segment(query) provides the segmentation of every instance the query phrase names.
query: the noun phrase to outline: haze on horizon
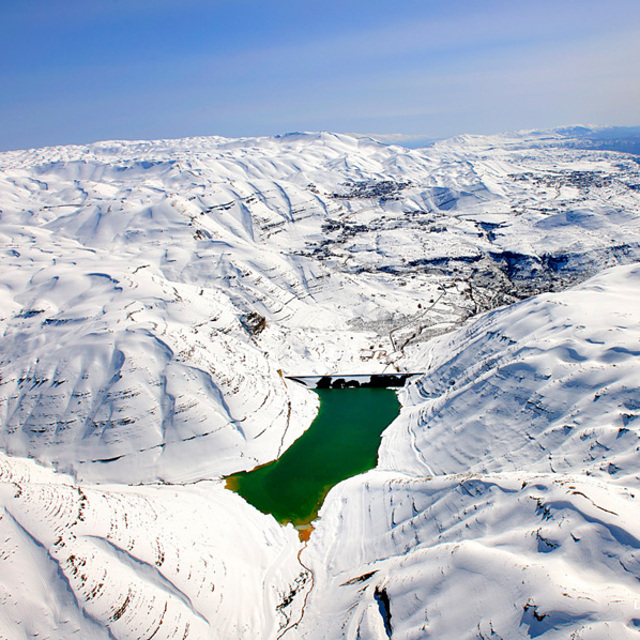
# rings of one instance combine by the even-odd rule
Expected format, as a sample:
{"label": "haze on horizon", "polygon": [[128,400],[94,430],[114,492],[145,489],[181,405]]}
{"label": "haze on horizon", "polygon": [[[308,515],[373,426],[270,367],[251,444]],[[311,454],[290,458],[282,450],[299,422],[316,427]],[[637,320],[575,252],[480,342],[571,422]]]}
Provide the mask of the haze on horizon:
{"label": "haze on horizon", "polygon": [[0,70],[0,150],[116,139],[170,138],[197,135],[248,136],[310,130],[393,133],[434,137],[558,126],[576,123],[636,125],[640,92],[640,4],[635,0],[568,0],[562,1],[488,0],[482,4],[471,0],[403,0],[395,3],[366,0],[328,0],[323,3],[244,0],[23,0],[0,3],[0,49],[4,63]]}

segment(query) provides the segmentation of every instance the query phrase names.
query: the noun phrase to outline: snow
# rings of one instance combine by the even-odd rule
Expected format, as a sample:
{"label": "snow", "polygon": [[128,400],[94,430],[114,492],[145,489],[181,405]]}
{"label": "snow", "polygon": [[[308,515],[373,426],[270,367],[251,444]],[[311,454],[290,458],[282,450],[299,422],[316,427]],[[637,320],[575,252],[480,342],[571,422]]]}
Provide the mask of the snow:
{"label": "snow", "polygon": [[394,638],[537,637],[633,638],[637,636],[640,562],[640,521],[638,514],[640,446],[638,384],[640,345],[640,268],[635,265],[610,270],[563,294],[547,294],[480,317],[458,331],[430,341],[423,357],[429,371],[405,388],[401,416],[384,432],[377,469],[336,486],[325,500],[316,529],[302,557],[321,580],[311,595],[301,637],[385,638],[371,629],[381,620],[373,599],[375,590],[384,587],[390,598]]}
{"label": "snow", "polygon": [[577,288],[558,294],[546,294],[485,315],[461,330],[432,341],[421,360],[430,362],[425,376],[407,388],[403,404],[412,407],[402,425],[387,430],[380,452],[380,467],[394,469],[396,456],[406,470],[408,459],[416,473],[452,474],[467,472],[504,472],[526,468],[541,472],[560,472],[576,469],[595,474],[603,472],[618,476],[635,473],[637,460],[628,454],[630,445],[638,446],[628,428],[640,415],[640,401],[637,388],[640,324],[640,267],[632,265],[603,273]]}
{"label": "snow", "polygon": [[[640,323],[640,166],[630,155],[579,147],[607,133],[568,129],[438,141],[424,150],[407,150],[358,136],[302,133],[273,138],[120,141],[2,153],[0,162],[0,635],[9,638],[307,638],[554,638],[632,638],[640,627],[640,522],[637,516]],[[274,460],[309,426],[318,407],[315,395],[284,376],[397,372],[425,371],[401,393],[402,413],[383,435],[377,468],[331,489],[308,543],[223,487],[222,476]]]}
{"label": "snow", "polygon": [[282,528],[271,518],[258,513],[219,483],[209,482],[197,485],[140,487],[75,485],[69,477],[3,456],[0,462],[2,470],[2,554],[3,630],[15,637],[46,637],[67,638],[78,632],[84,638],[228,638],[250,633],[255,637],[271,637],[296,613],[297,602],[282,606],[284,596],[307,576],[295,557],[299,538],[293,527]]}

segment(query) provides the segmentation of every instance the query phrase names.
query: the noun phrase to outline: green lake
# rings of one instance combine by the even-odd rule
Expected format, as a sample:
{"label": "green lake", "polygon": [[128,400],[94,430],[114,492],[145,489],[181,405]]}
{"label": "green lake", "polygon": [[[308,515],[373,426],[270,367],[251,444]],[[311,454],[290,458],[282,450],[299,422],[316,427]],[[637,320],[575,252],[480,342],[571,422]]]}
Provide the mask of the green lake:
{"label": "green lake", "polygon": [[378,388],[315,389],[320,398],[319,412],[312,425],[278,460],[249,472],[240,473],[227,478],[227,486],[238,493],[263,513],[271,513],[280,523],[291,522],[297,526],[307,525],[316,517],[323,500],[330,488],[342,480],[369,470],[376,465],[381,432],[398,416],[399,404],[395,390]]}

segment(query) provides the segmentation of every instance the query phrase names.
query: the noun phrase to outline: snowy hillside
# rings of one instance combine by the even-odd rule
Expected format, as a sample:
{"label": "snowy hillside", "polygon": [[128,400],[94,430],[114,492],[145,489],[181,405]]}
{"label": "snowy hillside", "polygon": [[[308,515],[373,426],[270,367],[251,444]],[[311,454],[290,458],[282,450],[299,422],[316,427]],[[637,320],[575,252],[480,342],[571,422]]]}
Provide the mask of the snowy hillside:
{"label": "snowy hillside", "polygon": [[612,270],[569,292],[545,295],[478,319],[463,329],[431,342],[425,355],[429,372],[406,389],[402,414],[385,433],[377,469],[339,485],[327,496],[316,531],[302,557],[320,579],[310,599],[302,637],[386,638],[385,625],[376,594],[386,593],[394,638],[636,638],[640,627],[640,472],[640,266]]}
{"label": "snowy hillside", "polygon": [[[604,152],[569,151],[555,148],[505,150],[476,139],[451,141],[421,152],[386,146],[371,140],[327,134],[298,134],[276,139],[229,140],[214,138],[151,142],[118,142],[7,153],[0,155],[0,231],[3,243],[0,279],[2,346],[0,356],[0,444],[13,455],[34,456],[82,478],[124,481],[180,481],[213,477],[271,459],[310,422],[314,401],[278,375],[402,369],[415,342],[449,329],[476,312],[580,280],[608,265],[635,260],[640,254],[640,166],[630,157]],[[266,329],[256,336],[246,319],[266,317]],[[198,460],[186,468],[195,447]]]}
{"label": "snowy hillside", "polygon": [[[637,637],[640,524],[634,508],[638,482],[639,329],[640,167],[634,156],[580,147],[575,130],[485,137],[466,136],[414,151],[355,136],[315,134],[236,140],[208,138],[145,142],[112,142],[0,153],[0,520],[0,634],[10,638],[193,638],[565,638]],[[383,437],[378,468],[332,489],[306,548],[291,526],[283,528],[222,487],[221,476],[274,460],[309,426],[317,408],[317,397],[285,375],[427,371],[402,394],[403,412]]]}
{"label": "snowy hillside", "polygon": [[283,529],[270,517],[264,516],[218,484],[208,483],[183,487],[78,486],[64,475],[37,468],[32,462],[10,458],[0,457],[2,552],[0,556],[0,633],[7,638],[91,638],[221,638],[244,637],[269,638],[299,614],[301,603],[286,596],[309,580],[296,557],[298,538],[293,528]]}

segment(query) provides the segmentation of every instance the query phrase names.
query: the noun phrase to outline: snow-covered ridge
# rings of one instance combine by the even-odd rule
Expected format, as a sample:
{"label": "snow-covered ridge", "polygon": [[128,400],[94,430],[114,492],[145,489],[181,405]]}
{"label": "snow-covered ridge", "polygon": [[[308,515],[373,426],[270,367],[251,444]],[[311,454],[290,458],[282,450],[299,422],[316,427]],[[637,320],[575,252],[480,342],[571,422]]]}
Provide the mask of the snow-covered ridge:
{"label": "snow-covered ridge", "polygon": [[384,433],[377,470],[338,485],[326,499],[316,531],[302,557],[321,578],[309,601],[309,611],[301,637],[385,638],[385,620],[375,596],[384,590],[389,607],[394,638],[569,638],[635,638],[640,627],[640,518],[637,504],[640,494],[640,266],[611,270],[570,291],[540,296],[507,309],[489,313],[456,332],[431,341],[423,357],[430,370],[406,389],[402,414]]}
{"label": "snow-covered ridge", "polygon": [[[209,478],[270,460],[313,418],[313,399],[284,383],[279,373],[314,374],[412,369],[411,348],[423,338],[447,330],[476,312],[544,290],[561,288],[609,265],[634,259],[640,252],[638,208],[640,173],[637,163],[617,153],[552,150],[478,150],[459,143],[423,151],[404,150],[364,138],[323,133],[252,139],[194,138],[178,141],[110,142],[0,154],[0,231],[3,240],[1,277],[0,442],[12,454],[36,456],[84,478],[137,481]],[[265,317],[265,331],[252,336],[242,318]],[[185,473],[192,448],[201,454]]]}
{"label": "snow-covered ridge", "polygon": [[496,135],[462,135],[447,140],[435,141],[426,146],[435,145],[445,147],[452,145],[458,146],[462,145],[480,147],[509,149],[513,150],[555,148],[613,151],[636,154],[640,154],[640,127],[635,127],[584,125],[574,125],[545,130],[532,130],[518,131]]}
{"label": "snow-covered ridge", "polygon": [[[546,294],[486,315],[462,329],[430,342],[424,361],[429,363],[426,375],[406,389],[405,404],[413,408],[405,413],[405,426],[388,430],[380,451],[380,467],[394,469],[396,458],[402,470],[412,469],[417,475],[527,471],[541,472],[581,472],[621,479],[638,479],[638,437],[631,425],[640,418],[640,398],[638,394],[638,366],[640,359],[640,266],[632,265],[596,276],[581,286],[558,294]],[[409,429],[412,438],[407,438],[404,429]]]}
{"label": "snow-covered ridge", "polygon": [[[640,253],[640,166],[630,155],[544,144],[538,134],[443,142],[415,152],[355,136],[301,133],[277,138],[110,142],[0,154],[0,530],[0,633],[8,637],[161,638],[309,638],[538,637],[624,638],[637,636],[639,524],[635,513],[638,488],[638,267],[619,267],[566,292],[565,288],[611,266],[636,262]],[[285,376],[394,371],[429,371],[405,392],[403,414],[385,433],[378,469],[337,486],[328,496],[315,532],[303,550],[292,527],[282,529],[221,487],[219,476],[272,460],[308,426],[316,410],[315,397]],[[469,318],[510,302],[516,306]]]}
{"label": "snow-covered ridge", "polygon": [[[77,631],[87,638],[226,638],[244,634],[257,638],[342,638],[431,637],[565,638],[572,633],[584,638],[635,638],[639,627],[640,524],[638,512],[640,446],[637,357],[640,268],[635,266],[613,269],[570,291],[547,295],[481,317],[455,333],[429,342],[422,356],[431,370],[407,389],[402,414],[386,432],[378,469],[340,484],[329,493],[311,539],[303,550],[292,527],[282,529],[218,484],[207,482],[192,486],[90,486],[18,458],[0,457],[0,526],[4,540],[2,556],[3,631],[64,638]],[[590,348],[590,358],[575,357]]]}
{"label": "snow-covered ridge", "polygon": [[230,638],[248,634],[256,638],[273,638],[300,615],[301,601],[294,601],[288,594],[301,590],[310,578],[297,559],[298,536],[292,527],[282,528],[270,517],[264,516],[218,484],[206,483],[184,487],[79,486],[69,477],[39,468],[31,462],[0,455],[0,533],[3,547],[0,556],[0,634],[12,638],[49,637],[63,639],[72,637],[121,639]]}

